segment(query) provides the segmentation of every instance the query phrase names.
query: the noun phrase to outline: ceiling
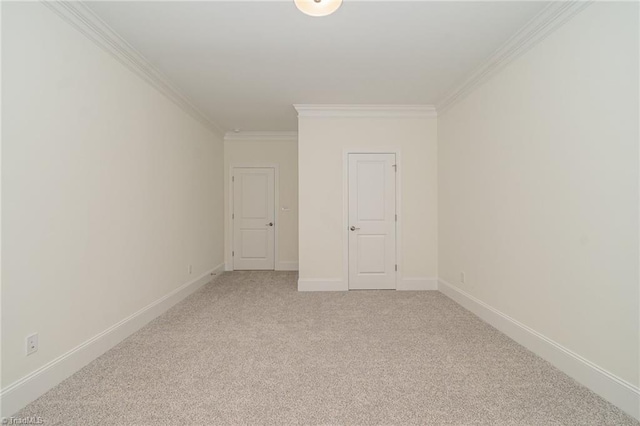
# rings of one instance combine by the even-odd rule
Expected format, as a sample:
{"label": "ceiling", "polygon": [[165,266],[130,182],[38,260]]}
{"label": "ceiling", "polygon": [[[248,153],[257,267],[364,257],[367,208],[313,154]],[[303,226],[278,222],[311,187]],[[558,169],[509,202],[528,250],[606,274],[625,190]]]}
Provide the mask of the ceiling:
{"label": "ceiling", "polygon": [[300,13],[291,1],[236,1],[158,2],[152,1],[90,2],[91,9],[156,67],[204,114],[224,130],[239,129],[246,131],[289,131],[298,129],[294,104],[436,104],[503,43],[545,7],[547,2],[346,1],[335,14],[322,18],[313,18]]}

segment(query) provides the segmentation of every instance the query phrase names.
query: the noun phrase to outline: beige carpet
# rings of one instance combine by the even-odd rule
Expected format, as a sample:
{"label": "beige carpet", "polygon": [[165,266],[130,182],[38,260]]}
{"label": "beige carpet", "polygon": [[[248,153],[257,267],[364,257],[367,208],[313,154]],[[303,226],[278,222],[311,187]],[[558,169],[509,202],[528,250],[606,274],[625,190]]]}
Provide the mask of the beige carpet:
{"label": "beige carpet", "polygon": [[508,425],[630,425],[639,423],[437,292],[366,291],[337,293],[297,293],[295,272],[236,272],[226,273],[21,411],[17,416],[42,416],[47,424],[172,425],[302,424],[317,425],[462,425],[479,424]]}

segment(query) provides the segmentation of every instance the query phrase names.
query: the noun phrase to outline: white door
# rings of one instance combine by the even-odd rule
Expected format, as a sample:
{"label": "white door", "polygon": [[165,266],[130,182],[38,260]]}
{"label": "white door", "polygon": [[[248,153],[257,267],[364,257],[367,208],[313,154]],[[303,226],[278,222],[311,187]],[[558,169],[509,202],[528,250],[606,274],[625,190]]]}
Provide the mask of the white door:
{"label": "white door", "polygon": [[396,289],[396,253],[395,154],[349,154],[348,174],[349,232],[349,289]]}
{"label": "white door", "polygon": [[274,238],[275,234],[274,211],[274,168],[234,168],[233,177],[233,213],[232,217],[233,225],[233,270],[274,270],[275,261],[274,256]]}

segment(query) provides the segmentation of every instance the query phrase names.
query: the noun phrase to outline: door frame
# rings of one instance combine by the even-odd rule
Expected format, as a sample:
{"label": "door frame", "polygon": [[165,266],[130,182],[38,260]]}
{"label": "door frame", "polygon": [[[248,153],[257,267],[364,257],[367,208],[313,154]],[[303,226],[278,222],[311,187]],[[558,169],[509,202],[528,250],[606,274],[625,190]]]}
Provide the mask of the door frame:
{"label": "door frame", "polygon": [[401,177],[402,173],[401,162],[401,150],[396,147],[390,147],[388,148],[349,148],[343,150],[343,229],[342,233],[343,245],[343,281],[347,291],[349,288],[349,185],[349,154],[395,154],[396,161],[395,198],[395,203],[397,219],[396,224],[396,248],[395,252],[398,269],[395,275],[396,290],[402,278],[402,240],[401,235],[402,225],[401,202]]}
{"label": "door frame", "polygon": [[235,249],[234,244],[234,222],[233,218],[234,204],[234,184],[233,177],[235,169],[242,168],[269,168],[274,169],[274,260],[274,270],[277,270],[279,262],[279,256],[278,252],[279,242],[278,234],[279,224],[279,165],[276,163],[235,163],[229,165],[228,176],[228,202],[229,200],[228,213],[227,230],[229,237],[229,244],[227,250],[227,258],[230,259],[229,265],[225,270],[230,271],[234,271],[234,258],[232,253]]}

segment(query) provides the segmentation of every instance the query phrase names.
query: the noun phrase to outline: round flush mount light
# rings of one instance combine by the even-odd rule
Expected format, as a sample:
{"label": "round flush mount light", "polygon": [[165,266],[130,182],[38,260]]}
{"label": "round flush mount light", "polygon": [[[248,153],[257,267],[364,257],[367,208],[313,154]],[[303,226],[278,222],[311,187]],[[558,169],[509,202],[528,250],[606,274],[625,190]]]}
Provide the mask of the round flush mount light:
{"label": "round flush mount light", "polygon": [[342,4],[342,0],[294,0],[296,7],[302,12],[310,16],[317,17],[321,17],[329,15],[336,11]]}

